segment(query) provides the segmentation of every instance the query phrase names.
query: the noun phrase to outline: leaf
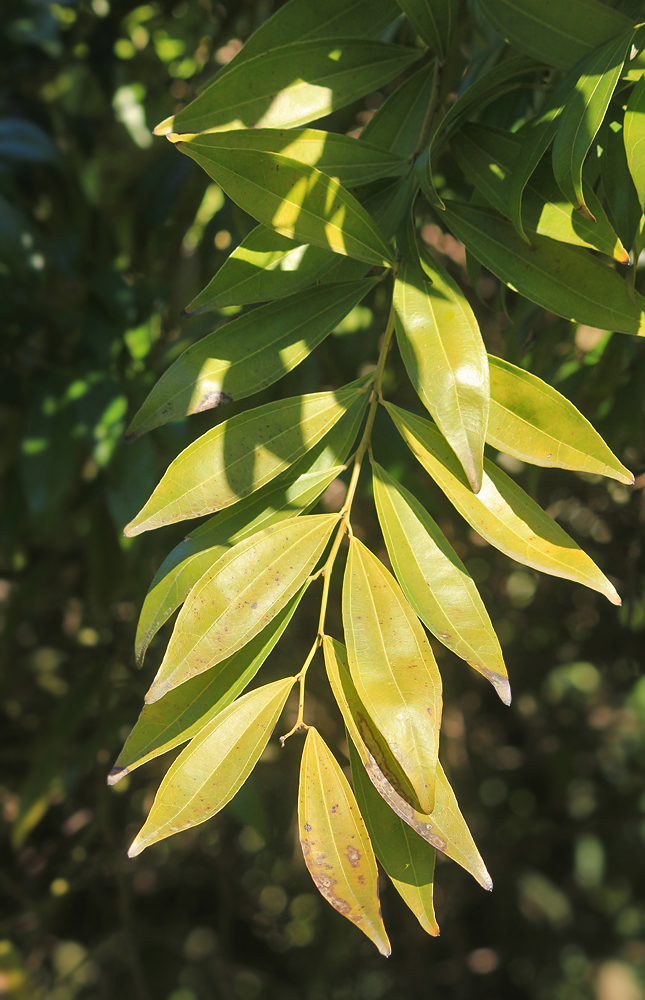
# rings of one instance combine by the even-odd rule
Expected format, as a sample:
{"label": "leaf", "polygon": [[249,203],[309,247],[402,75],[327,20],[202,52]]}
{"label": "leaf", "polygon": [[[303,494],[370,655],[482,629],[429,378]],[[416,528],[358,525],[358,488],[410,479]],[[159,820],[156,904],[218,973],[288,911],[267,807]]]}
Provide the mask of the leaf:
{"label": "leaf", "polygon": [[395,814],[378,793],[368,778],[357,751],[348,737],[348,742],[354,790],[358,806],[365,822],[376,856],[398,892],[417,918],[423,929],[431,936],[438,936],[439,930],[434,911],[433,900],[433,887],[436,849],[424,840]]}
{"label": "leaf", "polygon": [[231,135],[216,133],[177,143],[177,147],[195,160],[222,188],[237,205],[265,225],[290,238],[376,265],[391,266],[391,254],[376,224],[358,202],[338,181],[313,167],[307,167],[283,155],[241,148],[227,148],[223,141],[231,139]]}
{"label": "leaf", "polygon": [[311,289],[262,306],[225,324],[187,349],[161,377],[131,423],[127,435],[129,440],[171,421],[244,398],[269,386],[304,360],[375,285],[378,278]]}
{"label": "leaf", "polygon": [[306,583],[265,628],[242,648],[211,670],[201,674],[170,692],[154,705],[145,705],[120,754],[108,777],[108,784],[113,785],[133,770],[195,737],[217,715],[232,703],[244,690],[255,676],[288,626],[307,588]]}
{"label": "leaf", "polygon": [[360,141],[367,141],[391,152],[395,152],[406,159],[414,155],[423,132],[426,116],[436,84],[437,63],[433,61],[427,64],[417,71],[391,94],[365,126],[360,135]]}
{"label": "leaf", "polygon": [[345,647],[326,635],[322,641],[328,678],[349,734],[373,785],[395,813],[427,842],[458,863],[486,889],[492,889],[492,883],[457,804],[453,791],[446,779],[440,763],[437,764],[435,809],[431,816],[419,813],[392,786],[387,751],[380,736],[359,697],[350,675]]}
{"label": "leaf", "polygon": [[569,97],[560,116],[553,149],[553,166],[556,179],[561,190],[572,204],[588,211],[583,192],[582,169],[586,156],[601,125],[620,76],[625,60],[629,56],[634,35],[634,27],[589,54],[581,65],[581,72],[574,91]]}
{"label": "leaf", "polygon": [[483,487],[478,495],[473,494],[460,468],[447,444],[429,422],[390,404],[384,403],[399,431],[413,453],[468,523],[491,544],[516,561],[551,575],[580,583],[603,594],[614,604],[622,603],[614,587],[593,562],[559,526],[519,487],[495,464],[485,458]]}
{"label": "leaf", "polygon": [[457,25],[459,14],[459,5],[458,0],[398,0],[400,6],[419,35],[433,50],[442,61],[446,58],[450,40]]}
{"label": "leaf", "polygon": [[453,232],[490,271],[513,289],[544,308],[575,322],[620,332],[645,335],[644,300],[639,294],[631,301],[624,282],[616,272],[580,248],[567,245],[536,234],[530,234],[531,246],[524,242],[511,225],[496,213],[476,206],[450,202],[446,207],[446,217]]}
{"label": "leaf", "polygon": [[507,672],[497,636],[471,576],[437,525],[413,495],[393,480],[381,466],[372,462],[374,495],[379,521],[396,576],[409,602],[429,630],[449,648],[490,681],[505,704],[510,704],[511,698]]}
{"label": "leaf", "polygon": [[152,844],[204,822],[216,814],[230,801],[249,775],[266,746],[296,678],[285,678],[259,688],[244,695],[215,717],[188,745],[169,769],[160,786],[148,818],[128,851],[128,857],[135,857]]}
{"label": "leaf", "polygon": [[626,139],[624,127],[620,128],[620,122],[607,122],[603,129],[602,142],[603,150],[600,161],[602,180],[606,204],[618,232],[625,243],[638,255],[640,249],[636,245],[636,238],[642,225],[643,207],[633,180],[626,152]]}
{"label": "leaf", "polygon": [[369,376],[336,391],[316,393],[275,401],[237,415],[211,429],[186,448],[171,464],[143,509],[123,531],[129,537],[160,526],[218,511],[251,494],[285,470],[315,445],[362,395],[368,393]]}
{"label": "leaf", "polygon": [[623,15],[597,0],[567,0],[566,4],[558,0],[480,0],[480,5],[485,15],[506,41],[524,53],[561,69],[567,69],[590,51],[614,36],[629,29],[631,21]]}
{"label": "leaf", "polygon": [[[613,230],[599,200],[590,188],[585,195],[587,204],[596,221],[591,221],[579,212],[561,195],[548,162],[543,160],[538,177],[527,183],[522,203],[522,227],[558,241],[596,249],[625,264],[629,259],[629,255]],[[451,148],[460,166],[467,178],[487,200],[493,208],[510,218],[509,193],[513,169],[523,145],[521,138],[515,134],[487,126],[467,124],[452,139]]]}
{"label": "leaf", "polygon": [[642,208],[645,203],[645,148],[643,144],[645,140],[645,75],[644,73],[634,87],[628,101],[625,113],[623,133],[625,149],[630,172],[637,192],[639,203]]}
{"label": "leaf", "polygon": [[476,318],[462,291],[440,264],[429,256],[419,260],[413,227],[409,225],[407,234],[400,247],[403,257],[394,288],[394,303],[397,341],[410,380],[462,464],[475,493],[481,488],[484,439],[488,417],[489,384],[487,355]]}
{"label": "leaf", "polygon": [[343,620],[352,679],[363,703],[412,786],[422,812],[431,813],[434,806],[434,790],[442,707],[441,680],[427,637],[396,581],[377,558],[355,537],[351,536],[343,586]]}
{"label": "leaf", "polygon": [[309,727],[301,763],[298,808],[299,835],[305,862],[319,893],[340,913],[352,922],[374,943],[382,955],[388,956],[391,950],[380,912],[377,867],[369,837],[352,791],[340,767],[315,728]]}
{"label": "leaf", "polygon": [[218,73],[210,85],[182,111],[161,123],[155,130],[156,135],[231,130],[242,128],[293,128],[323,117],[378,89],[400,74],[419,58],[419,50],[380,42],[335,35],[331,37],[279,43],[227,68],[225,73]]}
{"label": "leaf", "polygon": [[190,592],[178,617],[162,663],[146,696],[147,705],[156,702],[172,689],[214,666],[241,648],[264,628],[280,611],[301,587],[321,556],[340,514],[295,517],[270,525],[234,546],[201,577]]}
{"label": "leaf", "polygon": [[568,399],[538,377],[499,358],[490,356],[491,402],[487,441],[500,451],[538,466],[563,468],[610,477],[630,486],[635,478],[619,461],[590,423]]}

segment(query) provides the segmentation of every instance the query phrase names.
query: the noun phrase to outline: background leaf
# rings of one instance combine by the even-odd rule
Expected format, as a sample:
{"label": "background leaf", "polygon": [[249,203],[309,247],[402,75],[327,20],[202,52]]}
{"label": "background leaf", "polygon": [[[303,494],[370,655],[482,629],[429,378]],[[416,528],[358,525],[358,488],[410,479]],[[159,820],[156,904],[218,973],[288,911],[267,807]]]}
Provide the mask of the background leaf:
{"label": "background leaf", "polygon": [[458,0],[398,0],[401,7],[419,35],[430,46],[440,59],[444,59],[453,33],[457,25],[459,10]]}
{"label": "background leaf", "polygon": [[436,83],[437,63],[431,62],[422,67],[406,80],[390,95],[364,127],[359,138],[407,158],[414,154],[421,137],[428,109]]}

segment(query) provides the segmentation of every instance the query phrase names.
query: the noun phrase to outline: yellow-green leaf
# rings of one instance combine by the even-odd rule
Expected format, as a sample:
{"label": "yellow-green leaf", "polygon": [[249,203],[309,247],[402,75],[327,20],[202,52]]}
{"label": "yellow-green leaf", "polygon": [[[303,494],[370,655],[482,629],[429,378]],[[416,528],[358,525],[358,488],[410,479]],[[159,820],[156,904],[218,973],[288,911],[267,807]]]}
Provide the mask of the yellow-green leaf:
{"label": "yellow-green leaf", "polygon": [[356,537],[351,537],[343,587],[343,620],[352,679],[367,710],[413,788],[421,812],[431,813],[434,807],[434,791],[442,707],[441,679],[426,634],[396,581],[383,565]]}
{"label": "yellow-green leaf", "polygon": [[645,72],[634,87],[627,103],[624,120],[624,143],[630,172],[637,192],[641,210],[645,203]]}
{"label": "yellow-green leaf", "polygon": [[435,808],[431,816],[418,813],[392,784],[391,758],[379,733],[359,697],[351,677],[345,647],[326,635],[322,641],[328,678],[349,734],[373,785],[396,814],[425,840],[464,868],[486,889],[492,889],[492,882],[461,813],[452,790],[439,763],[437,767]]}
{"label": "yellow-green leaf", "polygon": [[137,721],[108,777],[108,784],[115,784],[127,774],[154,758],[190,740],[242,693],[256,674],[286,629],[308,585],[304,585],[271,622],[254,638],[241,649],[212,669],[196,677],[170,692],[158,702],[144,706]]}
{"label": "yellow-green leaf", "polygon": [[368,777],[350,737],[348,741],[354,792],[377,858],[397,891],[417,918],[423,929],[431,936],[436,936],[440,933],[433,907],[433,890],[436,849],[421,837],[397,816],[375,789]]}
{"label": "yellow-green leaf", "polygon": [[269,526],[234,546],[203,575],[190,592],[179,615],[164,658],[146,698],[148,704],[158,701],[168,691],[217,664],[243,646],[269,623],[301,587],[320,557],[340,514],[295,517]]}
{"label": "yellow-green leaf", "polygon": [[295,678],[286,678],[264,686],[244,695],[219,714],[194,738],[169,769],[160,786],[148,818],[130,848],[128,855],[133,858],[152,844],[209,820],[230,801],[249,775],[263,751],[279,718]]}
{"label": "yellow-green leaf", "polygon": [[305,862],[315,884],[321,894],[336,910],[356,925],[376,946],[382,955],[389,956],[391,949],[381,916],[378,892],[378,872],[371,843],[352,790],[340,767],[315,728],[311,727],[307,733],[301,764],[298,808],[299,834]]}
{"label": "yellow-green leaf", "polygon": [[615,588],[593,562],[559,526],[515,483],[495,464],[485,458],[483,487],[478,496],[472,493],[461,469],[444,439],[429,422],[386,402],[386,406],[402,436],[414,454],[468,523],[491,544],[515,560],[540,571],[580,583],[603,594],[614,604],[621,603]]}
{"label": "yellow-green leaf", "polygon": [[424,623],[436,637],[490,681],[505,704],[510,704],[511,696],[507,673],[498,639],[474,582],[463,564],[437,525],[413,495],[392,479],[382,467],[373,462],[374,494],[379,520],[390,558],[398,580],[409,602]]}
{"label": "yellow-green leaf", "polygon": [[164,525],[218,511],[249,495],[276,477],[311,449],[337,422],[360,396],[368,392],[369,380],[368,376],[336,391],[315,393],[269,403],[238,415],[218,425],[196,440],[173,461],[143,509],[124,530],[127,537]]}
{"label": "yellow-green leaf", "polygon": [[590,423],[568,399],[538,377],[499,358],[490,355],[491,403],[487,441],[500,451],[538,466],[562,468],[607,476],[630,485],[635,478],[620,462]]}

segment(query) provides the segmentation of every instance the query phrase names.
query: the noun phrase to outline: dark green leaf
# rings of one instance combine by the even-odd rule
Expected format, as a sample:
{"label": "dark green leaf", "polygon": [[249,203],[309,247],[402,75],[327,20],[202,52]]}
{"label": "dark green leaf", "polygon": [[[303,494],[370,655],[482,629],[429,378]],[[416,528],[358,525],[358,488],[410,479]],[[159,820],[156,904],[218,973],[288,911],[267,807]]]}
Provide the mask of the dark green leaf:
{"label": "dark green leaf", "polygon": [[437,62],[432,62],[424,66],[395,90],[381,106],[363,129],[360,136],[361,141],[367,141],[407,159],[415,153],[422,134],[426,117],[436,83]]}
{"label": "dark green leaf", "polygon": [[433,50],[442,61],[446,56],[452,36],[457,26],[459,14],[459,0],[398,0],[400,6],[420,36]]}

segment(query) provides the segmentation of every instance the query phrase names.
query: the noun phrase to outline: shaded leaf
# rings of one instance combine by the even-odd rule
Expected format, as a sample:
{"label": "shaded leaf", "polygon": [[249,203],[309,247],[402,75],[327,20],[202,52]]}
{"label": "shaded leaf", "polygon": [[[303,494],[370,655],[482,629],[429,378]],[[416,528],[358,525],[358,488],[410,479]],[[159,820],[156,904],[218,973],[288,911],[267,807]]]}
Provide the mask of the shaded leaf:
{"label": "shaded leaf", "polygon": [[171,421],[244,398],[267,387],[293,369],[311,353],[347,314],[376,285],[376,279],[346,283],[311,289],[262,306],[225,324],[187,349],[161,377],[131,423],[127,435],[131,439]]}
{"label": "shaded leaf", "polygon": [[511,696],[507,673],[498,639],[486,610],[472,578],[435,522],[412,494],[392,479],[382,467],[373,462],[374,496],[380,523],[387,549],[398,580],[408,600],[423,622],[438,639],[491,682],[505,704],[510,704]]}
{"label": "shaded leaf", "polygon": [[269,526],[235,545],[204,574],[190,592],[178,617],[162,663],[146,696],[147,705],[156,702],[172,689],[214,666],[246,644],[272,620],[302,586],[322,554],[340,514],[294,517]]}
{"label": "shaded leaf", "polygon": [[377,558],[357,538],[351,537],[343,585],[343,621],[352,678],[362,701],[399,765],[411,784],[421,812],[431,813],[434,806],[434,790],[442,707],[441,678],[427,638],[417,618],[396,581]]}
{"label": "shaded leaf", "polygon": [[643,207],[633,180],[626,152],[626,139],[624,129],[619,121],[606,122],[603,128],[602,143],[603,149],[600,162],[602,181],[606,203],[617,230],[625,244],[638,254],[640,249],[636,246],[636,239],[639,229],[642,225]]}
{"label": "shaded leaf", "polygon": [[544,308],[573,321],[610,330],[641,335],[645,334],[644,300],[638,293],[632,303],[624,282],[616,272],[580,248],[558,242],[531,232],[529,245],[519,236],[511,224],[496,213],[476,206],[451,202],[446,204],[446,217],[453,232],[488,269],[510,287]]}
{"label": "shaded leaf", "polygon": [[396,89],[381,106],[363,129],[359,137],[361,141],[368,141],[406,158],[411,157],[416,151],[422,132],[435,85],[437,68],[435,61],[422,67]]}
{"label": "shaded leaf", "polygon": [[487,441],[499,450],[535,465],[568,469],[608,476],[630,486],[635,478],[619,461],[590,423],[568,399],[538,377],[499,358],[490,356],[491,402]]}
{"label": "shaded leaf", "polygon": [[377,858],[398,892],[417,918],[423,929],[433,937],[440,933],[433,907],[433,887],[436,849],[424,840],[395,814],[378,793],[367,776],[356,749],[348,737],[353,786],[358,806],[363,817]]}
{"label": "shaded leaf", "polygon": [[169,769],[160,786],[147,819],[128,851],[128,857],[135,857],[152,844],[204,822],[216,814],[230,801],[249,775],[263,751],[279,718],[296,678],[286,678],[264,686],[244,695],[221,712],[191,741]]}
{"label": "shaded leaf", "polygon": [[298,809],[299,833],[305,863],[318,890],[336,910],[356,925],[376,946],[382,955],[389,956],[391,949],[382,921],[378,892],[378,871],[369,837],[351,788],[340,767],[315,728],[311,727],[307,733],[301,764]]}
{"label": "shaded leaf", "polygon": [[488,542],[515,560],[540,571],[580,583],[603,594],[614,604],[622,603],[614,587],[593,562],[559,526],[519,487],[495,464],[485,458],[483,487],[478,496],[472,493],[461,469],[445,441],[429,422],[386,402],[386,407],[402,436],[419,461],[437,483],[467,522]]}
{"label": "shaded leaf", "polygon": [[186,682],[152,705],[145,705],[118,758],[108,777],[108,784],[112,785],[143,764],[195,737],[217,715],[236,699],[249,684],[273,649],[289,624],[309,584],[305,584],[265,628],[241,649],[212,669]]}
{"label": "shaded leaf", "polygon": [[218,425],[196,440],[173,461],[143,509],[124,530],[124,534],[132,536],[157,527],[220,510],[251,494],[285,470],[315,445],[362,395],[367,393],[370,384],[368,376],[336,391],[316,393],[272,402],[240,414]]}
{"label": "shaded leaf", "polygon": [[457,25],[459,13],[459,0],[398,0],[400,6],[420,36],[442,60],[445,58],[452,35]]}
{"label": "shaded leaf", "polygon": [[634,87],[627,103],[624,120],[624,144],[629,168],[637,193],[641,208],[645,203],[645,73]]}

